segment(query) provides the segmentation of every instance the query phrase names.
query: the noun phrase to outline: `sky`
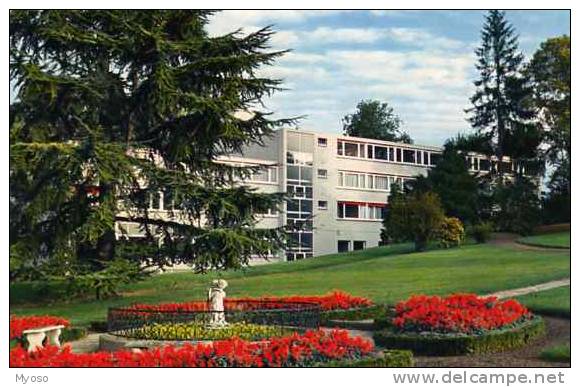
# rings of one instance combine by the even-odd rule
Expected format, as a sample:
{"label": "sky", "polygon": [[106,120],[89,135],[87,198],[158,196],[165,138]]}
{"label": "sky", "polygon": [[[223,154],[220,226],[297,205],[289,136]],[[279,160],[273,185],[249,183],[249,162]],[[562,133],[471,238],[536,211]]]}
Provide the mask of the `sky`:
{"label": "sky", "polygon": [[[403,121],[403,129],[408,132],[417,144],[442,145],[446,139],[471,130],[464,110],[470,107],[469,100],[474,90],[473,82],[476,78],[474,49],[480,44],[480,33],[486,11],[294,11],[249,11],[224,11],[213,15],[207,28],[210,35],[217,36],[242,28],[244,32],[251,32],[270,24],[276,32],[272,39],[272,49],[292,49],[272,66],[260,70],[260,74],[282,79],[287,90],[277,93],[266,101],[266,106],[278,117],[307,116],[298,124],[301,129],[319,132],[342,133],[341,117],[355,111],[357,103],[363,99],[376,99],[388,102]],[[521,51],[529,60],[542,41],[548,38],[570,33],[569,11],[507,11],[506,15],[518,34]]]}

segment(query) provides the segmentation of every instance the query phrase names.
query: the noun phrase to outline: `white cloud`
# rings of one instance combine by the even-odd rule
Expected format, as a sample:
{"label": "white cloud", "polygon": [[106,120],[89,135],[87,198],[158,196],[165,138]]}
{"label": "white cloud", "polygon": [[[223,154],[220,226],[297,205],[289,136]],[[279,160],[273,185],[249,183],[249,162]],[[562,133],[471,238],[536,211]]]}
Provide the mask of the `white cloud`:
{"label": "white cloud", "polygon": [[226,10],[213,15],[207,27],[208,33],[213,36],[222,35],[236,30],[242,26],[245,30],[249,27],[259,25],[264,26],[270,24],[275,24],[278,22],[288,22],[297,23],[313,17],[324,17],[346,11],[334,10],[324,10],[320,11],[314,10]]}
{"label": "white cloud", "polygon": [[340,120],[345,114],[352,112],[359,101],[364,98],[380,99],[389,102],[405,122],[405,128],[418,143],[431,144],[441,144],[448,138],[467,127],[464,110],[468,105],[468,97],[472,94],[473,54],[469,51],[454,55],[442,50],[399,52],[361,49],[357,50],[330,50],[320,54],[298,53],[293,52],[281,60],[282,66],[277,72],[292,83],[292,90],[279,94],[272,99],[272,106],[277,112],[289,115],[309,115],[301,126],[319,131],[336,132],[341,131]]}
{"label": "white cloud", "polygon": [[[352,43],[361,44],[384,43],[392,43],[415,47],[427,47],[439,49],[454,49],[465,48],[466,44],[457,40],[452,39],[435,35],[423,29],[402,28],[334,28],[323,26],[312,30],[306,31],[294,31],[282,30],[277,32],[274,36],[273,40],[275,44],[281,48],[296,47],[309,47],[318,46],[326,44],[337,44]],[[276,35],[281,35],[280,39],[276,39]]]}

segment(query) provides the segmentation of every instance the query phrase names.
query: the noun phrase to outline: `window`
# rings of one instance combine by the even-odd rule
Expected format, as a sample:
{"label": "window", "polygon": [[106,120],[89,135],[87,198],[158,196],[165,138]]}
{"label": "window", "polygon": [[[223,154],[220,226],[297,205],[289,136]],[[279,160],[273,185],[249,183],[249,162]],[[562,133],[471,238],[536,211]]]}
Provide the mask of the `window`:
{"label": "window", "polygon": [[489,171],[490,169],[490,161],[487,159],[480,159],[480,164],[479,169],[483,171]]}
{"label": "window", "polygon": [[344,143],[341,141],[337,141],[337,154],[342,156],[344,153]]}
{"label": "window", "polygon": [[290,180],[299,180],[299,167],[297,166],[288,166],[287,169],[287,179]]}
{"label": "window", "polygon": [[268,170],[260,170],[253,174],[252,179],[253,181],[262,182],[268,182],[269,180],[269,175]]}
{"label": "window", "polygon": [[339,253],[346,252],[350,251],[349,250],[350,245],[350,241],[343,240],[339,240],[337,245],[337,249]]}
{"label": "window", "polygon": [[361,250],[365,249],[366,243],[366,241],[353,241],[353,250]]}
{"label": "window", "polygon": [[394,149],[393,147],[389,147],[389,161],[394,161]]}
{"label": "window", "polygon": [[356,188],[372,190],[389,191],[391,183],[389,183],[390,180],[394,181],[395,177],[390,177],[386,175],[380,175],[368,173],[362,173],[339,171],[338,174],[338,187]]}
{"label": "window", "polygon": [[295,212],[299,212],[300,207],[299,206],[299,201],[295,199],[293,200],[289,200],[287,203],[287,211]]}
{"label": "window", "polygon": [[271,168],[270,169],[270,182],[277,182],[278,180],[277,173],[278,169],[275,167]]}
{"label": "window", "polygon": [[359,205],[357,204],[350,204],[346,203],[348,204],[344,204],[344,217],[347,218],[359,218]]}
{"label": "window", "polygon": [[328,202],[326,201],[318,201],[318,209],[323,210],[327,210],[328,208]]}
{"label": "window", "polygon": [[379,175],[375,176],[374,189],[383,190],[387,190],[389,189],[388,178],[387,176],[377,176]]}
{"label": "window", "polygon": [[294,189],[294,196],[297,197],[304,197],[304,187],[300,186],[296,186]]}
{"label": "window", "polygon": [[300,208],[301,212],[306,213],[312,213],[312,201],[310,200],[300,200]]}
{"label": "window", "polygon": [[425,165],[429,165],[429,153],[425,151],[423,153],[423,164]]}
{"label": "window", "polygon": [[416,154],[417,159],[416,160],[418,164],[422,164],[422,153],[421,151],[417,151]]}
{"label": "window", "polygon": [[319,137],[318,140],[318,146],[321,147],[327,147],[327,138],[323,138]]}
{"label": "window", "polygon": [[344,143],[344,154],[345,156],[354,157],[358,157],[359,155],[359,144],[355,143]]}
{"label": "window", "polygon": [[386,160],[388,160],[389,154],[389,148],[385,147],[375,146],[375,159]]}
{"label": "window", "polygon": [[337,204],[337,215],[339,219],[355,219],[378,220],[383,220],[385,213],[386,205],[381,203],[368,203],[346,202],[339,202]]}
{"label": "window", "polygon": [[374,154],[373,149],[373,145],[369,145],[371,144],[367,145],[367,158],[369,158],[371,159],[375,157]]}
{"label": "window", "polygon": [[403,162],[408,163],[415,163],[415,150],[412,150],[406,149],[404,150],[403,151]]}
{"label": "window", "polygon": [[326,179],[327,177],[327,170],[325,169],[319,169],[318,168],[317,173],[318,178]]}
{"label": "window", "polygon": [[300,180],[312,181],[312,168],[310,167],[300,167]]}
{"label": "window", "polygon": [[402,160],[401,154],[401,150],[400,148],[396,148],[396,160],[397,162],[401,162]]}
{"label": "window", "polygon": [[161,209],[161,207],[160,192],[155,192],[150,194],[150,199],[149,208],[155,210]]}
{"label": "window", "polygon": [[349,187],[357,188],[358,186],[358,181],[359,175],[354,173],[345,173],[344,176],[344,186]]}

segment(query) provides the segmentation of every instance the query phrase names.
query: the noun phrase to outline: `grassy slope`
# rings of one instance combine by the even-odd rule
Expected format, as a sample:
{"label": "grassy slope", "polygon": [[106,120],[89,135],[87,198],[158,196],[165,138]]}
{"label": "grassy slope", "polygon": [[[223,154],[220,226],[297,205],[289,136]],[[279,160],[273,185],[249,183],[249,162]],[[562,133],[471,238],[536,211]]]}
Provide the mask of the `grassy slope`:
{"label": "grassy slope", "polygon": [[519,301],[535,312],[542,314],[565,317],[570,317],[570,295],[571,290],[570,286],[557,288],[517,297],[518,301]]}
{"label": "grassy slope", "polygon": [[570,248],[570,234],[570,231],[560,232],[526,237],[519,239],[518,242],[537,246],[554,247]]}
{"label": "grassy slope", "polygon": [[[472,245],[454,249],[408,254],[411,250],[409,244],[369,249],[361,252],[329,255],[310,260],[253,267],[244,271],[222,273],[229,283],[228,296],[259,295],[322,294],[335,289],[340,289],[356,295],[369,297],[375,301],[393,303],[414,293],[445,294],[452,292],[474,292],[482,294],[494,291],[531,285],[568,276],[570,272],[568,252],[552,251],[548,252],[526,251],[491,245]],[[136,302],[173,302],[205,298],[208,283],[216,274],[198,275],[187,273],[177,273],[156,276],[125,289],[124,297],[112,300],[83,302],[57,303],[47,306],[25,306],[17,300],[24,298],[25,288],[11,288],[11,313],[24,314],[54,314],[69,318],[76,324],[84,324],[93,320],[105,320],[107,306],[130,304]]]}

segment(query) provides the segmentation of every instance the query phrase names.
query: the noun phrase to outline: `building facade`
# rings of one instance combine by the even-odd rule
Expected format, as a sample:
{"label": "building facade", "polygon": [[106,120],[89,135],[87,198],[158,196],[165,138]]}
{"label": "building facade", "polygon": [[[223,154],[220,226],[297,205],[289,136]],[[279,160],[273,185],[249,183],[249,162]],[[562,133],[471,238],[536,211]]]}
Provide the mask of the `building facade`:
{"label": "building facade", "polygon": [[266,227],[288,226],[292,246],[278,259],[295,260],[333,253],[364,249],[379,245],[382,222],[391,186],[395,183],[403,184],[417,175],[424,175],[436,163],[442,152],[441,148],[429,146],[414,145],[290,129],[282,129],[270,138],[265,145],[248,147],[242,154],[230,156],[219,161],[241,165],[262,165],[268,167],[245,183],[266,192],[287,192],[290,198],[282,212],[261,215],[259,226]]}
{"label": "building facade", "polygon": [[[262,147],[256,144],[248,147],[241,153],[219,158],[218,162],[242,166],[260,166],[259,171],[241,183],[266,193],[286,192],[289,198],[281,210],[259,215],[258,227],[271,228],[287,226],[292,244],[285,252],[275,252],[268,258],[268,262],[283,260],[291,261],[310,258],[315,256],[363,249],[379,245],[381,228],[391,187],[396,183],[401,186],[418,175],[426,175],[429,169],[436,165],[441,156],[443,149],[439,147],[408,144],[324,133],[317,133],[294,129],[282,129],[266,140]],[[464,156],[469,169],[474,173],[487,173],[491,170],[501,169],[509,174],[520,167],[507,158],[500,164],[493,158],[471,153]],[[151,215],[163,218],[171,202],[160,192],[150,198]],[[120,222],[118,236],[139,238],[142,234],[138,224]]]}

